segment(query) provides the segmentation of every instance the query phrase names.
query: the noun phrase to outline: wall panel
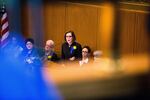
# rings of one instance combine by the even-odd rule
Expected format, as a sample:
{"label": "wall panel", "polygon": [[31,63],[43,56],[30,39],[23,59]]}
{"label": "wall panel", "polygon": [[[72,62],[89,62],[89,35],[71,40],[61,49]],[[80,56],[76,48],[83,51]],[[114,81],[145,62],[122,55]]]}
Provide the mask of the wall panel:
{"label": "wall panel", "polygon": [[64,41],[63,36],[64,38],[65,26],[65,9],[66,9],[64,4],[48,4],[44,6],[44,24],[45,22],[44,27],[45,32],[44,36],[45,34],[44,38],[45,36],[45,41],[49,39],[50,39],[54,40],[55,44],[55,50],[59,52],[61,47],[62,42]]}
{"label": "wall panel", "polygon": [[[111,18],[110,14],[109,16],[108,14],[108,18],[103,16],[104,10],[103,12],[104,6],[100,5],[86,4],[74,3],[70,3],[66,2],[68,3],[62,3],[55,5],[46,4],[44,7],[44,20],[45,40],[49,39],[53,39],[56,43],[56,51],[60,53],[61,48],[60,48],[62,43],[64,42],[64,34],[66,31],[73,30],[75,33],[77,37],[77,41],[83,45],[89,45],[92,49],[93,50],[97,50],[97,49],[105,51],[110,51],[110,53],[112,49],[111,47],[112,43],[112,38],[113,34],[109,34],[109,35],[102,31],[104,27],[105,28],[108,29],[101,23],[107,23],[107,25],[111,24],[111,23],[107,21],[109,17]],[[119,42],[120,46],[119,49],[121,54],[125,54],[146,53],[148,52],[149,43],[148,45],[148,33],[146,27],[147,27],[146,20],[148,13],[149,12],[144,11],[140,11],[128,9],[120,9],[120,21],[120,29],[119,27],[120,33]],[[113,13],[112,17],[114,17]]]}
{"label": "wall panel", "polygon": [[66,15],[66,31],[71,30],[73,30],[75,32],[77,39],[77,41],[81,43],[84,47],[84,45],[89,45],[92,49],[96,49],[96,36],[98,27],[97,23],[98,25],[98,19],[97,8],[95,7],[93,7],[85,5],[71,4],[67,4]]}
{"label": "wall panel", "polygon": [[131,54],[144,53],[148,53],[148,47],[149,49],[148,40],[147,23],[146,24],[147,20],[147,17],[148,13],[144,12],[140,12],[125,10],[123,10],[119,13],[121,13],[121,30],[120,35],[121,33],[120,42],[120,50],[122,54],[129,54],[133,53]]}

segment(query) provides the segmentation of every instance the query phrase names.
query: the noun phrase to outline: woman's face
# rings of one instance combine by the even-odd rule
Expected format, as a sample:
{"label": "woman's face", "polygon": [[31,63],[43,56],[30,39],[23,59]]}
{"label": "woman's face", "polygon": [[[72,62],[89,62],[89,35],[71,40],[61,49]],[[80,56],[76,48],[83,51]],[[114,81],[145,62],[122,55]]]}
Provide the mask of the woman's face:
{"label": "woman's face", "polygon": [[33,47],[33,45],[29,40],[26,44],[27,49],[31,50]]}
{"label": "woman's face", "polygon": [[86,58],[87,56],[88,58],[88,49],[87,48],[83,48],[82,51],[82,57]]}
{"label": "woman's face", "polygon": [[67,33],[66,36],[66,41],[68,44],[72,44],[73,40],[72,34],[71,33]]}

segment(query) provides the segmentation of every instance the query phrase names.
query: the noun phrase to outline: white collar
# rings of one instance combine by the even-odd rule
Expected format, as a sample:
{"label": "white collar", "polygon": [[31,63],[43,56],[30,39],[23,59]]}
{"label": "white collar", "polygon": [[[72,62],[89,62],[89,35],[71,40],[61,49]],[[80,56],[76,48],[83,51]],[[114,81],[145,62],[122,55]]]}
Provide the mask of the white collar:
{"label": "white collar", "polygon": [[85,59],[81,61],[84,63],[88,63],[89,59],[88,61],[88,58]]}
{"label": "white collar", "polygon": [[87,64],[89,60],[87,57],[86,59],[79,61],[80,66],[84,65],[82,64]]}

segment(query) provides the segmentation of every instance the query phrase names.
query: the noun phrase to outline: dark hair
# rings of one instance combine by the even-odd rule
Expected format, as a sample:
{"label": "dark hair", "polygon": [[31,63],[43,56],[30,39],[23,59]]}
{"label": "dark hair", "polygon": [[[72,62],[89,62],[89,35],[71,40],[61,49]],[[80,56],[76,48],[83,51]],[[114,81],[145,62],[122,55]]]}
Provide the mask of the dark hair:
{"label": "dark hair", "polygon": [[30,43],[34,44],[34,39],[30,38],[28,38],[25,40],[25,44],[28,42],[32,42]]}
{"label": "dark hair", "polygon": [[88,49],[88,53],[91,53],[91,50],[89,46],[83,46],[83,48],[81,49],[87,48]]}
{"label": "dark hair", "polygon": [[67,32],[66,32],[64,36],[64,40],[66,41],[66,34],[71,33],[73,40],[73,42],[76,41],[76,37],[74,32],[73,31],[69,31]]}

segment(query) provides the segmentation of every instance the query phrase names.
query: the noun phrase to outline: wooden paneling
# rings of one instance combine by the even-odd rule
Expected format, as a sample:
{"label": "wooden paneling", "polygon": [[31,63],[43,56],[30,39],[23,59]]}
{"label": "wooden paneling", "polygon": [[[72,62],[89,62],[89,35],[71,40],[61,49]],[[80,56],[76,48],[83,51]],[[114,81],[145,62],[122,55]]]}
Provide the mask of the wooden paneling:
{"label": "wooden paneling", "polygon": [[22,8],[21,9],[21,18],[22,16],[21,24],[21,28],[23,35],[23,36],[28,37],[29,37],[29,30],[28,23],[29,25],[28,20],[29,20],[28,17],[27,6],[26,2],[25,2],[21,4]]}
{"label": "wooden paneling", "polygon": [[149,44],[148,43],[148,38],[147,25],[146,21],[147,23],[147,17],[148,13],[140,12],[136,12],[125,10],[121,10],[121,25],[120,36],[121,34],[120,41],[120,48],[121,54],[131,54],[144,53],[148,53]]}
{"label": "wooden paneling", "polygon": [[45,36],[45,41],[49,39],[52,39],[55,43],[55,49],[56,51],[60,51],[62,42],[64,41],[65,24],[65,9],[66,9],[64,4],[46,4],[44,7],[44,28],[45,32],[44,36],[45,34],[44,38]]}
{"label": "wooden paneling", "polygon": [[135,46],[134,49],[134,53],[144,53],[149,52],[148,48],[149,44],[148,40],[149,42],[149,39],[147,25],[147,20],[148,22],[147,17],[148,19],[148,13],[136,13],[135,20],[136,21],[135,24],[135,33],[134,42]]}
{"label": "wooden paneling", "polygon": [[98,10],[98,31],[96,40],[97,38],[97,46],[96,50],[101,50],[103,51],[103,55],[106,56],[111,56],[112,52],[113,37],[114,33],[113,31],[114,23],[114,17],[115,19],[114,12],[115,10],[113,5],[111,4],[105,3],[104,2],[103,7],[99,7]]}
{"label": "wooden paneling", "polygon": [[120,17],[121,21],[121,25],[120,34],[121,35],[120,40],[120,45],[121,53],[129,53],[133,52],[133,48],[132,48],[134,45],[132,39],[133,41],[134,33],[133,35],[135,28],[135,23],[134,25],[135,19],[135,13],[133,12],[128,12],[124,13],[126,12],[121,12],[121,19]]}
{"label": "wooden paneling", "polygon": [[96,38],[98,26],[97,23],[98,25],[98,21],[97,8],[95,7],[93,7],[85,5],[71,4],[67,4],[66,15],[66,31],[71,30],[73,30],[75,33],[77,38],[77,42],[78,41],[83,45],[81,46],[88,45],[93,49],[95,50],[96,48]]}
{"label": "wooden paneling", "polygon": [[[112,48],[112,43],[113,29],[111,29],[113,24],[113,20],[112,22],[113,17],[115,17],[111,11],[106,18],[105,16],[104,16],[107,11],[104,10],[106,6],[102,5],[97,5],[95,6],[91,4],[70,3],[66,2],[68,3],[52,4],[45,4],[44,7],[44,20],[45,40],[50,39],[54,40],[56,44],[56,50],[59,54],[60,53],[61,47],[61,45],[64,41],[64,33],[69,30],[73,30],[76,34],[77,40],[82,46],[85,45],[89,45],[92,49],[93,50],[100,50],[111,52]],[[120,16],[120,28],[119,27],[120,33],[119,39],[120,45],[118,49],[119,49],[121,54],[129,54],[144,53],[148,53],[148,46],[149,48],[148,40],[149,42],[148,36],[146,20],[148,12],[149,11],[138,11],[130,9],[121,9],[119,14]],[[110,29],[107,27],[111,27],[109,32],[105,32],[104,30]]]}

